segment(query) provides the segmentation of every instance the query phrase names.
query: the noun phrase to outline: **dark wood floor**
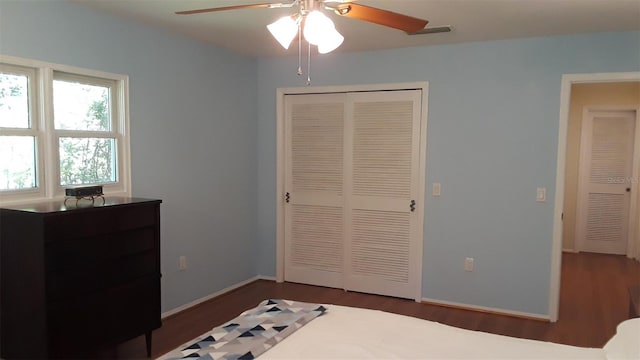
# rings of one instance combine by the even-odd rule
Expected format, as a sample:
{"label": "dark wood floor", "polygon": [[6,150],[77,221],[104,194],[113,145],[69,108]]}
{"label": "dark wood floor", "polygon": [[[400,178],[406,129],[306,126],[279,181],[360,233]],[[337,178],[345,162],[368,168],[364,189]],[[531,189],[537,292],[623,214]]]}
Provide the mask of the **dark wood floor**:
{"label": "dark wood floor", "polygon": [[[640,263],[620,256],[584,253],[579,254],[565,253],[562,260],[561,298],[559,320],[553,323],[417,303],[413,301],[394,298],[291,283],[277,283],[262,280],[254,282],[221,296],[164,319],[162,328],[154,332],[152,356],[156,357],[234,317],[244,310],[254,307],[262,300],[268,298],[283,298],[301,301],[335,304],[381,310],[430,320],[458,327],[517,337],[540,340],[585,347],[602,347],[615,332],[616,325],[628,317],[628,301],[627,288],[633,284],[640,284]],[[141,358],[145,355],[144,336],[120,345],[104,357]]]}

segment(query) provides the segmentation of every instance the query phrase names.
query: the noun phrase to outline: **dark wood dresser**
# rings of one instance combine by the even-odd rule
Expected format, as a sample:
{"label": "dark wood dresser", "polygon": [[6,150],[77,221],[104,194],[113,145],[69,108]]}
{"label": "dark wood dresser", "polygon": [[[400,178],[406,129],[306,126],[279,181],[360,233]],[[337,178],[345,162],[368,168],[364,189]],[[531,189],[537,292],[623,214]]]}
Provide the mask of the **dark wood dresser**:
{"label": "dark wood dresser", "polygon": [[151,331],[161,326],[160,287],[160,200],[110,197],[106,196],[104,204],[99,197],[95,202],[71,199],[65,204],[61,201],[10,207],[0,209],[0,355],[3,359],[24,358],[85,358],[121,342],[145,334],[149,356],[151,345]]}

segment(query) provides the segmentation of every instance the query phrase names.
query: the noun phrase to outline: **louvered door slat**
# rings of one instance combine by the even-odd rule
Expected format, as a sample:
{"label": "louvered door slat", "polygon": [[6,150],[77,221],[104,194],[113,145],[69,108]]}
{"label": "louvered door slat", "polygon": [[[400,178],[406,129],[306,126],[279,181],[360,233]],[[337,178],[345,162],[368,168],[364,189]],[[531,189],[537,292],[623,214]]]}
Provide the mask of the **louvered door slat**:
{"label": "louvered door slat", "polygon": [[325,191],[332,192],[338,195],[342,195],[343,179],[343,122],[344,105],[337,103],[321,103],[307,104],[293,104],[292,115],[292,188],[294,192],[307,191]]}
{"label": "louvered door slat", "polygon": [[378,276],[390,281],[407,282],[409,271],[409,214],[380,211],[360,210],[353,210],[352,245],[351,249],[352,265],[351,270],[353,274],[369,276]]}
{"label": "louvered door slat", "polygon": [[411,170],[413,101],[381,101],[379,102],[355,102],[354,107],[353,182],[353,195],[364,196],[398,197],[409,199],[411,192]]}
{"label": "louvered door slat", "polygon": [[591,166],[590,177],[592,183],[607,184],[612,182],[612,179],[623,179],[630,175],[630,160],[629,156],[630,152],[633,148],[633,138],[629,138],[630,125],[628,119],[617,117],[610,118],[604,117],[595,117],[593,120],[592,131]]}
{"label": "louvered door slat", "polygon": [[304,205],[294,205],[292,213],[292,236],[295,240],[292,246],[291,263],[295,266],[337,272],[342,272],[342,261],[344,248],[342,236],[343,232],[343,215],[342,208]]}
{"label": "louvered door slat", "polygon": [[590,193],[589,198],[586,237],[586,241],[604,241],[613,242],[620,241],[624,238],[625,224],[625,217],[629,215],[624,212],[625,198],[625,194],[608,194]]}

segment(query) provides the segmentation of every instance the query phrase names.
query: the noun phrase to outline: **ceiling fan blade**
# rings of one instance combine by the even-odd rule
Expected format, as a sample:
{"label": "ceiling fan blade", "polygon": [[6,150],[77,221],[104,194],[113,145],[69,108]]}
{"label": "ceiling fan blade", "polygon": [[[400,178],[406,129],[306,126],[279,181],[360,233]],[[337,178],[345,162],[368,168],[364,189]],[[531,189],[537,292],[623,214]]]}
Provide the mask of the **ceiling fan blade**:
{"label": "ceiling fan blade", "polygon": [[422,19],[416,18],[382,9],[367,6],[354,3],[345,3],[335,6],[335,12],[339,15],[370,22],[404,31],[407,33],[414,33],[421,30],[427,25],[428,21]]}
{"label": "ceiling fan blade", "polygon": [[451,32],[453,28],[449,25],[443,25],[445,26],[433,27],[425,28],[414,33],[409,33],[409,35],[421,35],[438,33]]}
{"label": "ceiling fan blade", "polygon": [[184,15],[212,12],[243,9],[258,8],[275,8],[288,6],[288,4],[278,3],[258,3],[256,4],[252,4],[240,5],[221,7],[209,8],[175,12],[175,14]]}

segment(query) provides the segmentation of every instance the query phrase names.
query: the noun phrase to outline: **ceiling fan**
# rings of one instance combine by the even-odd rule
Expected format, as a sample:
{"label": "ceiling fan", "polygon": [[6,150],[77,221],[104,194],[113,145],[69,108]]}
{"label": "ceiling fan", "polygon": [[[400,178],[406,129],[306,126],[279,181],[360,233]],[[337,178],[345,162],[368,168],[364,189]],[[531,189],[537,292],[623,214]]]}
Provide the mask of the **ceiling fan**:
{"label": "ceiling fan", "polygon": [[429,21],[378,8],[362,5],[355,3],[356,0],[294,0],[287,3],[263,3],[218,7],[175,12],[177,14],[184,15],[233,10],[257,8],[288,8],[299,7],[299,14],[303,17],[314,11],[325,9],[332,11],[338,15],[361,20],[397,29],[404,31],[408,34],[413,34],[423,29]]}
{"label": "ceiling fan", "polygon": [[[267,28],[284,48],[288,49],[291,43],[297,36],[299,61],[298,74],[302,75],[301,64],[302,37],[308,42],[308,65],[310,69],[311,45],[317,46],[319,53],[323,54],[331,52],[340,46],[345,39],[336,29],[334,24],[325,14],[325,10],[331,11],[337,15],[361,20],[400,30],[410,34],[421,34],[429,21],[382,9],[354,3],[357,0],[290,0],[289,2],[277,3],[260,3],[199,9],[175,12],[179,15],[186,15],[233,10],[263,8],[288,8],[297,9],[296,13],[282,18],[268,25]],[[310,85],[310,77],[308,76],[306,84]]]}

